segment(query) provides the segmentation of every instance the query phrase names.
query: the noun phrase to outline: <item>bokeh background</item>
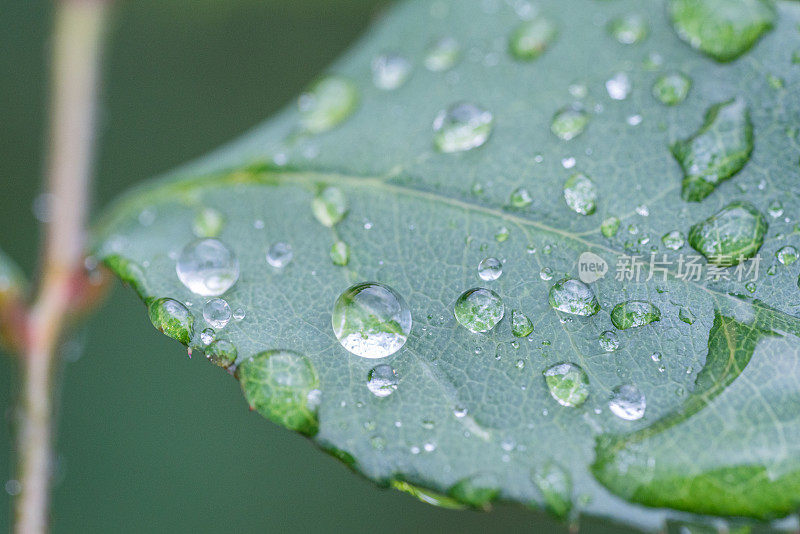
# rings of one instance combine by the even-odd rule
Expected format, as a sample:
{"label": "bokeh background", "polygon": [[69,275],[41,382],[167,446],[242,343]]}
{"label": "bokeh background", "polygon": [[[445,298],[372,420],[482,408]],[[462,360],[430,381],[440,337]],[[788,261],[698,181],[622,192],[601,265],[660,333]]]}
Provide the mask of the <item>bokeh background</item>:
{"label": "bokeh background", "polygon": [[[68,363],[64,366],[53,509],[54,532],[246,532],[289,531],[376,532],[446,531],[459,532],[512,531],[564,532],[550,519],[517,506],[499,505],[492,514],[438,510],[399,492],[379,489],[318,450],[308,441],[249,412],[237,382],[201,358],[188,359],[182,347],[151,328],[143,306],[130,290],[117,286],[102,307],[67,343]],[[237,136],[287,104],[389,5],[386,0],[138,0],[118,1],[105,62],[94,213],[133,184],[182,164]],[[0,245],[30,273],[36,265],[40,229],[31,209],[41,189],[46,130],[49,35],[53,14],[50,0],[0,0]],[[0,357],[0,408],[5,417],[0,428],[0,532],[10,528],[12,500],[1,484],[13,477],[12,424],[17,372],[12,357]],[[619,532],[619,528],[600,526],[600,530]]]}

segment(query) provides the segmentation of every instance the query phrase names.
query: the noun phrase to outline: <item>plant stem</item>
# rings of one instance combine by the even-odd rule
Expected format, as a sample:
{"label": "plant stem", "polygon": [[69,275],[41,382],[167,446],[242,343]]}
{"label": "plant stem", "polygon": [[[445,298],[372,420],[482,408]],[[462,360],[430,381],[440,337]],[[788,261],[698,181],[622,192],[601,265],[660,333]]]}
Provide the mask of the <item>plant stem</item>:
{"label": "plant stem", "polygon": [[50,200],[50,221],[46,229],[39,288],[27,317],[23,366],[18,474],[21,484],[21,493],[16,503],[16,533],[21,534],[37,534],[47,531],[52,467],[54,369],[58,361],[57,349],[83,273],[94,140],[95,106],[98,91],[99,63],[104,25],[107,13],[107,2],[100,0],[62,0],[57,2],[52,62],[51,132],[47,179],[47,188]]}

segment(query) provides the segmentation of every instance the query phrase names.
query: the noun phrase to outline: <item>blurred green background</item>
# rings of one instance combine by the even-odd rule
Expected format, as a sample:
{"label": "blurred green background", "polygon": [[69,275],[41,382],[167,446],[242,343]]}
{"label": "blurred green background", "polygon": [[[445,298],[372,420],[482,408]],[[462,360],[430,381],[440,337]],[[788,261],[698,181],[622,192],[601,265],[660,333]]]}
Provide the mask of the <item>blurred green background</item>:
{"label": "blurred green background", "polygon": [[[310,531],[359,532],[560,530],[550,520],[519,507],[501,505],[491,514],[446,511],[427,506],[400,492],[378,489],[311,445],[306,439],[277,427],[249,411],[235,380],[200,358],[189,360],[181,346],[154,331],[141,304],[130,290],[117,286],[102,308],[68,344],[70,362],[64,366],[53,511],[54,532],[223,532]],[[94,212],[137,181],[166,171],[226,142],[280,109],[368,26],[388,3],[381,0],[139,0],[118,3],[105,62]],[[0,0],[0,148],[0,245],[31,273],[35,266],[40,232],[31,207],[40,190],[46,132],[47,66],[52,4],[42,0]],[[0,482],[13,478],[11,425],[16,373],[12,358],[0,357],[0,402],[5,418],[0,430]],[[11,497],[0,489],[0,530],[8,530],[11,518]]]}

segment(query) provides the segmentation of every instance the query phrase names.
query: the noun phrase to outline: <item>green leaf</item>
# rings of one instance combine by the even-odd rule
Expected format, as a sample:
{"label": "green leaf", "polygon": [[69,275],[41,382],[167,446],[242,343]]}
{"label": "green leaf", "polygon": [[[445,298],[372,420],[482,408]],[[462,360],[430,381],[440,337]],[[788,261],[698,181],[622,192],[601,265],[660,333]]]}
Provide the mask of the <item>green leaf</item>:
{"label": "green leaf", "polygon": [[[170,298],[184,305],[192,321],[157,315],[154,323],[239,379],[249,405],[263,416],[302,433],[370,479],[445,506],[488,507],[496,498],[546,508],[561,518],[606,517],[655,530],[667,519],[700,521],[707,515],[769,519],[789,515],[800,503],[800,293],[797,284],[799,262],[778,261],[800,245],[798,135],[800,69],[792,63],[800,11],[798,2],[718,1],[671,2],[567,0],[517,12],[504,2],[419,0],[402,3],[303,97],[302,101],[240,140],[158,181],[143,185],[110,208],[95,230],[95,252],[148,303]],[[194,295],[176,276],[176,263],[185,245],[209,236],[220,240],[238,259],[238,281],[223,294],[230,323],[202,314],[209,296]],[[396,86],[373,82],[373,59],[386,77],[392,64],[389,53],[406,59],[414,70]],[[448,42],[448,64],[427,61],[430,43]],[[624,406],[620,391],[645,395],[645,414]],[[768,24],[738,24],[751,9],[775,14]],[[497,257],[503,274],[479,276],[478,264]],[[337,325],[341,345],[332,325],[334,303],[347,291]],[[720,102],[740,106],[720,124]],[[685,177],[703,193],[680,197]],[[697,28],[723,31],[714,37],[691,38]]]}

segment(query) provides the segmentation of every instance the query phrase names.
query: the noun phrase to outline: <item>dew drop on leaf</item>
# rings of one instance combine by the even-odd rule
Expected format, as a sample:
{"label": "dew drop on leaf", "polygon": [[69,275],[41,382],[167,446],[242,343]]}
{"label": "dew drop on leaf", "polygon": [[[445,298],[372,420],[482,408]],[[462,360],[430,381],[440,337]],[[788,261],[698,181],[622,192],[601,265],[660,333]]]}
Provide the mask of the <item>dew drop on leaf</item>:
{"label": "dew drop on leaf", "polygon": [[596,211],[597,189],[594,183],[589,177],[582,173],[575,173],[564,183],[563,193],[566,204],[573,211],[581,215],[591,215]]}
{"label": "dew drop on leaf", "polygon": [[512,33],[509,39],[509,51],[514,58],[523,61],[530,61],[540,57],[556,37],[558,32],[555,24],[546,18],[539,16],[532,20],[521,23]]}
{"label": "dew drop on leaf", "polygon": [[621,222],[619,218],[614,216],[612,216],[603,220],[601,224],[601,232],[605,237],[609,238],[614,237],[617,233],[619,229]]}
{"label": "dew drop on leaf", "polygon": [[608,26],[609,33],[620,43],[628,45],[638,43],[642,41],[646,38],[648,31],[647,23],[644,17],[638,14],[631,13],[616,18],[611,21]]}
{"label": "dew drop on leaf", "polygon": [[683,322],[687,324],[691,325],[695,322],[696,318],[693,312],[689,308],[681,307],[679,311],[679,319]]}
{"label": "dew drop on leaf", "polygon": [[366,358],[383,358],[395,353],[404,345],[411,331],[412,319],[409,307],[398,293],[387,285],[374,282],[364,282],[350,287],[341,294],[335,302],[332,315],[332,323],[334,334],[344,348],[353,354]]}
{"label": "dew drop on leaf", "polygon": [[399,378],[395,369],[391,366],[387,364],[381,364],[373,368],[368,372],[367,381],[367,386],[370,392],[377,397],[386,397],[393,393],[398,388],[399,382]]}
{"label": "dew drop on leaf", "polygon": [[691,87],[691,79],[683,73],[676,72],[664,74],[658,77],[654,83],[652,92],[655,98],[664,105],[671,106],[679,104],[685,100]]}
{"label": "dew drop on leaf", "polygon": [[485,281],[492,281],[497,279],[502,275],[503,271],[502,263],[497,258],[491,257],[487,257],[480,262],[478,266],[478,274],[481,279]]}
{"label": "dew drop on leaf", "polygon": [[294,253],[291,245],[284,242],[276,242],[268,250],[266,254],[266,262],[272,267],[276,269],[281,269],[287,266],[293,258]]}
{"label": "dew drop on leaf", "polygon": [[453,105],[449,109],[440,111],[433,122],[434,136],[434,145],[440,152],[449,153],[467,151],[481,146],[488,140],[493,128],[493,116],[490,112],[470,103],[463,102]]}
{"label": "dew drop on leaf", "polygon": [[458,62],[461,52],[461,48],[457,40],[451,37],[444,37],[431,45],[428,49],[424,59],[424,65],[429,71],[436,72],[442,72],[450,69]]}
{"label": "dew drop on leaf", "polygon": [[218,296],[223,294],[235,284],[239,276],[239,262],[233,252],[221,241],[211,238],[204,238],[192,242],[185,246],[181,252],[176,263],[176,273],[181,282],[193,293],[204,296]]}
{"label": "dew drop on leaf", "polygon": [[629,96],[632,89],[632,84],[628,75],[622,71],[615,74],[604,83],[609,97],[615,100],[624,100]]}
{"label": "dew drop on leaf", "polygon": [[506,241],[509,237],[510,235],[510,231],[505,227],[501,227],[495,235],[495,239],[498,243],[502,243]]}
{"label": "dew drop on leaf", "polygon": [[343,241],[336,241],[332,246],[330,252],[330,256],[331,260],[335,265],[342,266],[346,266],[349,262],[350,253],[349,246]]}
{"label": "dew drop on leaf", "polygon": [[371,65],[373,82],[377,88],[384,90],[393,90],[398,88],[403,85],[411,73],[412,67],[411,63],[404,57],[394,54],[383,54],[374,58]]}
{"label": "dew drop on leaf", "polygon": [[677,250],[684,246],[685,242],[685,238],[683,234],[678,230],[674,230],[664,235],[661,240],[663,245],[668,249],[673,250]]}
{"label": "dew drop on leaf", "polygon": [[580,280],[569,278],[563,278],[554,284],[551,288],[549,294],[549,302],[551,307],[556,310],[566,313],[583,316],[591,316],[596,314],[600,310],[600,306],[592,289]]}
{"label": "dew drop on leaf", "polygon": [[359,97],[357,87],[350,81],[341,77],[329,76],[318,81],[306,92],[299,97],[299,107],[301,118],[301,126],[310,133],[321,133],[329,130],[340,124],[354,112],[358,104]]}
{"label": "dew drop on leaf", "polygon": [[599,337],[599,343],[602,349],[606,352],[614,352],[619,348],[620,344],[619,338],[615,332],[611,330],[608,330],[601,333]]}
{"label": "dew drop on leaf", "polygon": [[490,473],[479,473],[458,481],[452,486],[448,492],[451,497],[462,503],[475,508],[486,508],[492,501],[496,499],[500,492],[500,487],[499,482],[496,476]]}
{"label": "dew drop on leaf", "polygon": [[567,141],[573,139],[585,131],[589,121],[589,114],[579,106],[568,106],[557,111],[553,117],[550,128],[552,133],[560,139]]}
{"label": "dew drop on leaf", "polygon": [[711,263],[724,267],[736,265],[745,259],[755,256],[762,245],[768,224],[764,216],[751,204],[744,202],[732,202],[715,214],[691,227],[688,237],[689,244],[704,256]]}
{"label": "dew drop on leaf", "polygon": [[626,384],[615,387],[612,391],[611,398],[608,404],[610,411],[615,415],[624,420],[631,421],[641,419],[644,415],[646,407],[646,400],[644,395],[637,386],[630,384]]}
{"label": "dew drop on leaf", "polygon": [[482,288],[473,288],[460,295],[454,305],[454,315],[459,324],[471,332],[476,333],[488,332],[494,328],[504,316],[504,306],[500,297],[493,291]]}
{"label": "dew drop on leaf", "polygon": [[529,192],[526,188],[521,187],[514,190],[511,194],[509,202],[510,206],[516,208],[524,208],[528,206],[532,203],[532,198]]}
{"label": "dew drop on leaf", "polygon": [[532,480],[541,493],[548,511],[555,516],[561,519],[567,519],[572,508],[572,493],[573,491],[572,482],[568,472],[553,462],[548,462],[541,467],[536,469],[532,473]]}
{"label": "dew drop on leaf", "polygon": [[794,263],[798,258],[798,252],[796,248],[792,246],[785,246],[776,251],[775,255],[779,262],[784,265],[790,265]]}
{"label": "dew drop on leaf", "polygon": [[513,310],[512,312],[511,331],[513,336],[521,338],[529,336],[534,331],[534,326],[530,319],[522,312],[518,310]]}
{"label": "dew drop on leaf", "polygon": [[589,395],[589,382],[588,377],[584,370],[578,365],[571,363],[561,363],[551,367],[544,371],[545,381],[552,397],[560,404],[567,407],[577,407],[583,404]]}
{"label": "dew drop on leaf", "polygon": [[221,329],[225,327],[232,318],[232,312],[228,302],[220,298],[214,298],[206,302],[203,308],[203,316],[206,322],[214,329]]}
{"label": "dew drop on leaf", "polygon": [[553,277],[553,273],[551,268],[547,267],[543,267],[540,271],[539,275],[541,280],[546,281],[550,281]]}
{"label": "dew drop on leaf", "polygon": [[312,201],[312,212],[315,218],[322,224],[327,227],[332,227],[343,219],[348,210],[347,201],[345,196],[339,188],[331,186],[327,186],[320,189]]}
{"label": "dew drop on leaf", "polygon": [[214,341],[216,333],[215,333],[214,329],[210,328],[205,328],[207,329],[202,330],[200,334],[200,339],[203,345],[208,345]]}
{"label": "dew drop on leaf", "polygon": [[212,342],[203,350],[207,359],[219,367],[228,368],[232,366],[235,362],[238,354],[236,347],[229,341],[220,339]]}
{"label": "dew drop on leaf", "polygon": [[148,312],[150,320],[154,327],[166,335],[188,346],[194,334],[193,326],[194,320],[193,316],[186,306],[176,300],[169,298],[161,298],[150,301],[148,305]]}
{"label": "dew drop on leaf", "polygon": [[621,330],[636,327],[641,327],[660,320],[661,316],[660,309],[653,304],[647,301],[635,300],[630,300],[616,305],[611,312],[611,320],[615,327]]}
{"label": "dew drop on leaf", "polygon": [[204,208],[197,212],[194,218],[192,228],[194,235],[199,238],[209,238],[218,237],[224,227],[225,219],[223,215],[218,211],[212,208]]}

